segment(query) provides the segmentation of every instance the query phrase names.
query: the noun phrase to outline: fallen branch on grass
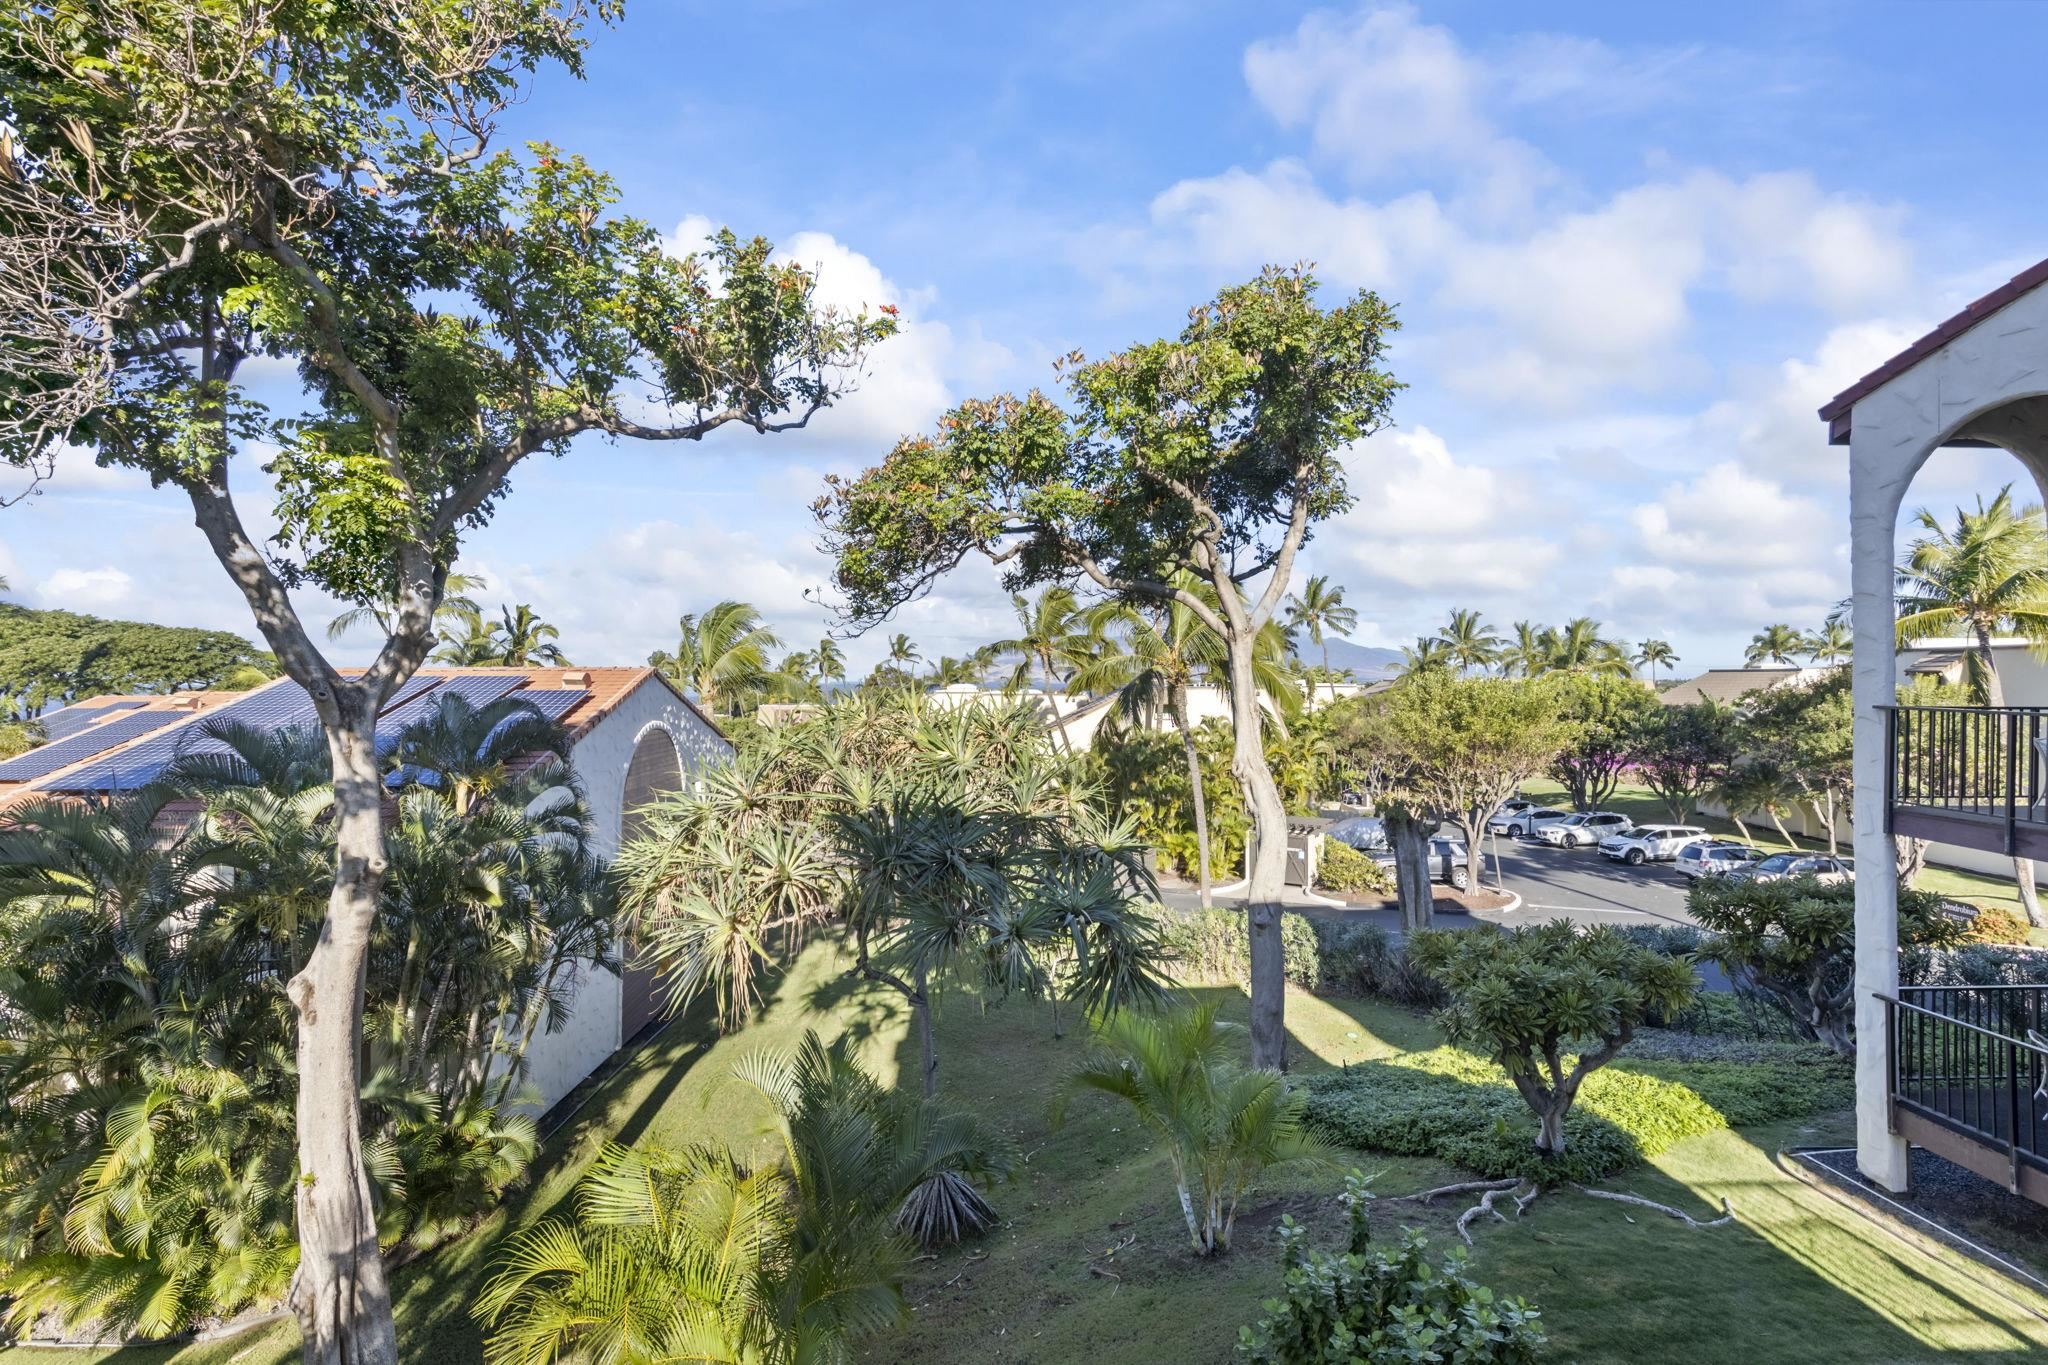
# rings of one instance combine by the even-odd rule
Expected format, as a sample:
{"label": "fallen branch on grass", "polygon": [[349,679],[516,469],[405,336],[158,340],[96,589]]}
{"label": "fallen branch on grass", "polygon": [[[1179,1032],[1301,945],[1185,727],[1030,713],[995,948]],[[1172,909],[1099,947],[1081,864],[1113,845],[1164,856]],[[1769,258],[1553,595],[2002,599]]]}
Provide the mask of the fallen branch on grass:
{"label": "fallen branch on grass", "polygon": [[1732,1204],[1725,1196],[1722,1201],[1723,1216],[1704,1222],[1695,1219],[1678,1208],[1642,1197],[1619,1192],[1598,1190],[1575,1184],[1574,1188],[1589,1196],[1646,1208],[1663,1214],[1696,1229],[1712,1228],[1727,1225],[1733,1221]]}
{"label": "fallen branch on grass", "polygon": [[1388,1196],[1383,1197],[1382,1202],[1393,1202],[1412,1200],[1427,1203],[1438,1197],[1482,1191],[1498,1191],[1516,1188],[1523,1182],[1518,1178],[1501,1180],[1458,1182],[1411,1194]]}

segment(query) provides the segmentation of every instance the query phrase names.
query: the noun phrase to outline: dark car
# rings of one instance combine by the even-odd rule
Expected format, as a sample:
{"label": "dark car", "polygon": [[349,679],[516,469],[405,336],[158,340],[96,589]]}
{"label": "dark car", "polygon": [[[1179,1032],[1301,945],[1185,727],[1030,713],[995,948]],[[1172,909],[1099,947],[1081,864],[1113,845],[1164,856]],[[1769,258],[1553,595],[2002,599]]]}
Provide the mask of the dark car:
{"label": "dark car", "polygon": [[1725,874],[1732,880],[1774,881],[1800,877],[1812,877],[1825,885],[1853,880],[1853,867],[1849,860],[1823,855],[1787,852],[1774,854]]}

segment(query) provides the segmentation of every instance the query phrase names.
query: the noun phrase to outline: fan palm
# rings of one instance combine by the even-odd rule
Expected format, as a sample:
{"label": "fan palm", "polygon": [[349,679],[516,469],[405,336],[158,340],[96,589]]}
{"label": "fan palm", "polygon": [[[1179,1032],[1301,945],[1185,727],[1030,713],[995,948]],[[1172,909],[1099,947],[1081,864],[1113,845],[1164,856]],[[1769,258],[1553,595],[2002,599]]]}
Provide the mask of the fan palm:
{"label": "fan palm", "polygon": [[1668,667],[1679,661],[1674,649],[1667,641],[1652,638],[1642,641],[1638,646],[1634,662],[1648,670],[1651,682],[1655,685],[1658,667]]}
{"label": "fan palm", "polygon": [[765,689],[772,676],[771,652],[781,647],[782,641],[764,625],[758,609],[744,602],[724,599],[700,615],[686,614],[679,619],[679,640],[675,654],[656,650],[648,662],[682,688],[693,693],[708,712],[738,715],[747,700]]}
{"label": "fan palm", "polygon": [[1768,626],[1753,637],[1745,653],[1745,664],[1752,667],[1768,663],[1792,666],[1806,647],[1806,638],[1789,624],[1777,623]]}
{"label": "fan palm", "polygon": [[1440,638],[1448,663],[1461,670],[1485,669],[1496,662],[1500,655],[1501,638],[1491,627],[1486,625],[1479,612],[1458,608],[1452,614]]}
{"label": "fan palm", "polygon": [[1294,1163],[1323,1164],[1328,1150],[1304,1126],[1305,1098],[1290,1091],[1280,1072],[1242,1068],[1232,1057],[1241,1028],[1219,1021],[1214,1003],[1190,1006],[1163,1015],[1118,1011],[1099,1020],[1090,1057],[1068,1079],[1055,1100],[1056,1123],[1074,1094],[1091,1090],[1122,1100],[1167,1149],[1177,1193],[1194,1251],[1203,1257],[1227,1252],[1239,1203],[1268,1168]]}
{"label": "fan palm", "polygon": [[[1933,636],[1956,634],[1971,642],[1965,654],[1965,680],[1973,704],[2001,707],[2005,701],[1991,640],[1999,634],[2016,634],[2038,647],[2048,643],[2048,536],[2039,507],[2016,508],[2008,485],[1987,505],[1980,495],[1974,511],[1958,508],[1952,526],[1945,527],[1928,508],[1916,511],[1913,521],[1923,533],[1910,544],[1896,574],[1897,641],[1901,646]],[[2043,925],[2031,859],[2014,859],[2020,898],[2031,925]]]}
{"label": "fan palm", "polygon": [[1344,604],[1344,589],[1330,585],[1326,576],[1317,575],[1310,578],[1299,596],[1290,595],[1286,601],[1285,627],[1288,631],[1303,630],[1312,643],[1321,648],[1323,671],[1326,676],[1330,673],[1328,635],[1348,636],[1356,627],[1358,617],[1355,609]]}

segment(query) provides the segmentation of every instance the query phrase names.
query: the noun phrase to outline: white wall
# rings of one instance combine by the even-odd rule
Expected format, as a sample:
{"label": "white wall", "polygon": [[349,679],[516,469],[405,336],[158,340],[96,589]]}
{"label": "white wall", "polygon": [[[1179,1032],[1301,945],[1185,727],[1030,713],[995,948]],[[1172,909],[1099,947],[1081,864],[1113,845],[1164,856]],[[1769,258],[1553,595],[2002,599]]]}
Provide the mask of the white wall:
{"label": "white wall", "polygon": [[[626,772],[634,749],[643,733],[653,729],[666,731],[677,747],[685,778],[731,756],[732,745],[663,682],[652,677],[621,699],[615,707],[576,741],[571,754],[572,767],[583,786],[596,829],[594,842],[602,856],[611,857],[619,846]],[[549,1109],[615,1052],[621,1044],[621,981],[617,974],[589,961],[577,965],[574,984],[563,993],[571,1002],[569,1018],[558,1031],[538,1034],[528,1050],[526,1082],[540,1093],[540,1110]]]}

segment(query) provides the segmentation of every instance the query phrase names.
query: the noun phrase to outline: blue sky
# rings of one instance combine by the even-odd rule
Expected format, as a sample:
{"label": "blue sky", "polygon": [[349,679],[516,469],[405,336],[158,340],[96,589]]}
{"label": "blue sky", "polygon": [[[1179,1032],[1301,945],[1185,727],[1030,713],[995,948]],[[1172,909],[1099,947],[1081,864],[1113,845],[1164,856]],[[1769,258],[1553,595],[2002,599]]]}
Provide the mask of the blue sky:
{"label": "blue sky", "polygon": [[[627,208],[689,246],[716,224],[766,235],[818,269],[828,297],[901,306],[906,322],[856,396],[797,437],[730,436],[683,451],[591,443],[521,475],[495,526],[472,539],[463,566],[558,624],[578,663],[632,663],[673,642],[675,616],[732,595],[757,602],[792,646],[812,644],[828,625],[808,506],[825,471],[857,471],[961,397],[1050,382],[1050,357],[1171,333],[1191,304],[1271,261],[1313,260],[1332,291],[1372,287],[1401,306],[1399,424],[1348,455],[1357,509],[1321,529],[1304,568],[1339,580],[1361,614],[1360,643],[1397,645],[1471,606],[1499,624],[1593,614],[1624,639],[1670,638],[1685,669],[1737,662],[1748,635],[1773,620],[1811,627],[1846,590],[1846,462],[1812,414],[1820,402],[1953,309],[2048,252],[2042,209],[2048,158],[2033,97],[2048,8],[2028,3],[1436,4],[1287,9],[1277,5],[725,5],[639,0],[621,27],[595,32],[585,81],[544,73],[505,130],[579,150],[621,179]],[[248,616],[174,496],[72,461],[43,494],[0,514],[0,563],[19,602],[248,631]],[[960,652],[1007,630],[1009,605],[985,571],[965,569],[899,621],[929,656]],[[1953,450],[1928,464],[1907,503],[1941,507],[2023,475],[2009,456]],[[261,501],[253,456],[237,477]]]}

